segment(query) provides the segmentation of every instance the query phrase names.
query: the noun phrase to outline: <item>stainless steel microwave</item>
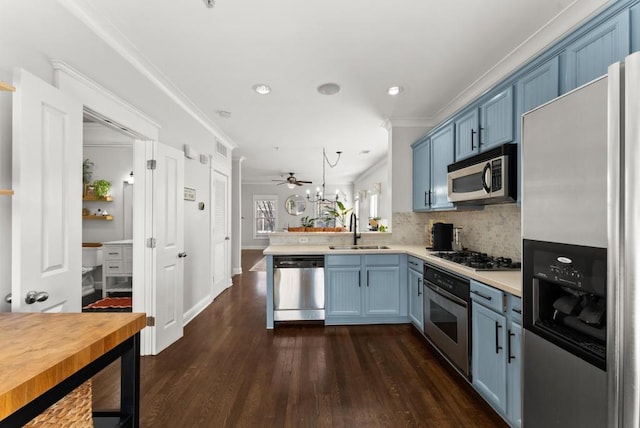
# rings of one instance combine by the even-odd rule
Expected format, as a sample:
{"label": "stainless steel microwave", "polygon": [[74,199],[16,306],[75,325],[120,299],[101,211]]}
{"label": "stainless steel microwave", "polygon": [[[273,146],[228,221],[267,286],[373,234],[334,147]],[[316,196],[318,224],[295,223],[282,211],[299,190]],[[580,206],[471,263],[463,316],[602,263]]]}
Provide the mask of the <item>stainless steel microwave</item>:
{"label": "stainless steel microwave", "polygon": [[509,143],[452,164],[448,166],[447,180],[449,201],[458,204],[486,204],[515,202],[517,198],[517,144]]}

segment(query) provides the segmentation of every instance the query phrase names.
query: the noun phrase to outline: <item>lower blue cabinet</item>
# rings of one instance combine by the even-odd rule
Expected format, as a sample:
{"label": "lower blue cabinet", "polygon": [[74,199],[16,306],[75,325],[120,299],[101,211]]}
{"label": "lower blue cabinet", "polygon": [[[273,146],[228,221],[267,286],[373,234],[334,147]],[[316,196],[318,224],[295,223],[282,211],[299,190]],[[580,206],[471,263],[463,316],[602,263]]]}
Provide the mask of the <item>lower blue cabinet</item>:
{"label": "lower blue cabinet", "polygon": [[409,303],[409,319],[420,332],[424,332],[424,321],[423,270],[423,261],[417,258],[409,256],[408,260],[407,291]]}
{"label": "lower blue cabinet", "polygon": [[506,413],[507,389],[506,377],[507,373],[506,350],[506,317],[473,301],[472,306],[472,384],[484,398],[498,410],[504,414]]}
{"label": "lower blue cabinet", "polygon": [[484,284],[471,280],[472,312],[471,316],[472,332],[472,385],[509,423],[513,427],[521,427],[521,299]]}
{"label": "lower blue cabinet", "polygon": [[327,255],[325,261],[325,324],[363,324],[375,322],[407,322],[406,312],[407,300],[406,287],[400,285],[405,284],[406,278],[406,259],[395,253],[385,255]]}

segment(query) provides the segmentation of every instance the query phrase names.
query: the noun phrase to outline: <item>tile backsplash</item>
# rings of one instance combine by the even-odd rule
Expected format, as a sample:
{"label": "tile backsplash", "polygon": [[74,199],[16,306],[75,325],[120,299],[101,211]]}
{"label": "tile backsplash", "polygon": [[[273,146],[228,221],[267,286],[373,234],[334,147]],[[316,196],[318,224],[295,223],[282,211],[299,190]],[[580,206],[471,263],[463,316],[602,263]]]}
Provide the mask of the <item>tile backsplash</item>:
{"label": "tile backsplash", "polygon": [[494,256],[510,257],[521,262],[521,209],[514,204],[486,205],[483,210],[475,211],[453,211],[424,213],[404,212],[400,213],[394,212],[392,216],[392,239],[394,244],[419,245],[428,244],[427,231],[430,221],[437,222],[453,223],[455,227],[462,227],[462,242],[464,247],[472,250],[481,251]]}

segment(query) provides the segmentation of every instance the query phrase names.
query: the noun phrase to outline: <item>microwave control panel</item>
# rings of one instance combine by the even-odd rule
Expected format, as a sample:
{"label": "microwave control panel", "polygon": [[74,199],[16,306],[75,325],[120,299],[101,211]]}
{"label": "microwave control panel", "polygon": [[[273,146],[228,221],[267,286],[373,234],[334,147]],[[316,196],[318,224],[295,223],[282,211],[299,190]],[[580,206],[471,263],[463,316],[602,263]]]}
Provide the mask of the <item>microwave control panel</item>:
{"label": "microwave control panel", "polygon": [[502,189],[502,159],[494,159],[491,163],[491,190],[494,192]]}

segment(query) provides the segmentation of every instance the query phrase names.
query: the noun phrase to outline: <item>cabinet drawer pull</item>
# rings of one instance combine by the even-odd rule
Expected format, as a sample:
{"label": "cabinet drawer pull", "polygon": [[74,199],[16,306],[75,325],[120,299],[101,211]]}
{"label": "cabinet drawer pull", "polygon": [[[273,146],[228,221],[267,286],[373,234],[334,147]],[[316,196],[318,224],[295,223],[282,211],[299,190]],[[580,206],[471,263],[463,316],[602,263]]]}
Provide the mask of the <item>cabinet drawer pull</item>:
{"label": "cabinet drawer pull", "polygon": [[495,348],[496,354],[499,354],[499,352],[502,348],[503,347],[499,346],[499,336],[498,338],[499,333],[499,329],[502,328],[502,327],[497,320],[495,323]]}
{"label": "cabinet drawer pull", "polygon": [[119,255],[119,252],[109,252],[108,255]]}
{"label": "cabinet drawer pull", "polygon": [[518,314],[522,314],[522,310],[521,309],[513,308],[512,307],[512,311]]}
{"label": "cabinet drawer pull", "polygon": [[484,295],[479,292],[475,290],[471,290],[471,294],[472,293],[480,297],[490,301],[492,300],[492,296],[488,296]]}
{"label": "cabinet drawer pull", "polygon": [[515,337],[515,334],[513,333],[509,330],[508,337],[508,363],[511,364],[511,360],[517,358],[514,356],[512,356],[512,350],[511,352],[512,347],[511,342],[511,337]]}
{"label": "cabinet drawer pull", "polygon": [[370,271],[367,270],[367,275],[366,286],[369,287],[369,277]]}
{"label": "cabinet drawer pull", "polygon": [[109,266],[109,269],[119,269],[120,267],[116,265],[111,265],[113,266]]}

